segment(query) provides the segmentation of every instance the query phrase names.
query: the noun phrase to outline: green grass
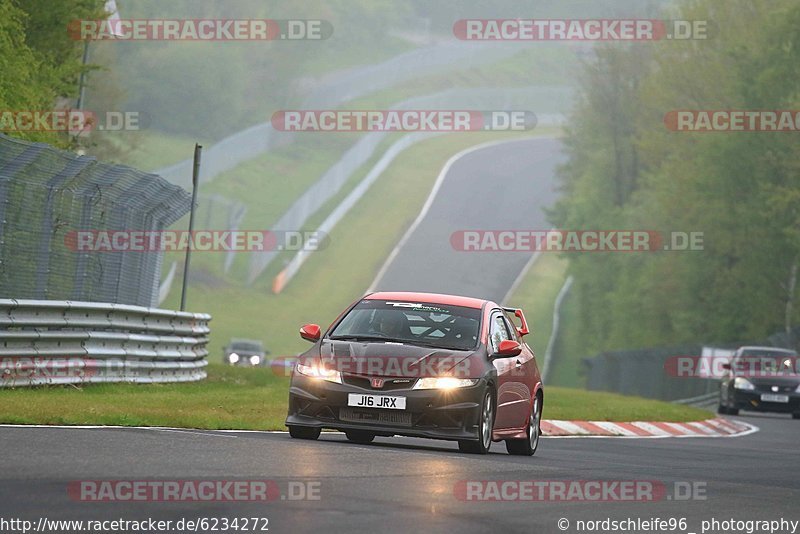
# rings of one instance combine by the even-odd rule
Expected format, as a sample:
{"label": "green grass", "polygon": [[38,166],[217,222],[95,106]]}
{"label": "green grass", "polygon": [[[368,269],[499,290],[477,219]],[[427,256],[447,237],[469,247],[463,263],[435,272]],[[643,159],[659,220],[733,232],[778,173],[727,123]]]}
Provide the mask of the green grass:
{"label": "green grass", "polygon": [[545,352],[551,336],[552,330],[553,307],[558,293],[566,278],[566,272],[567,262],[556,254],[542,253],[539,258],[535,261],[511,298],[509,305],[520,307],[524,310],[532,332],[526,339],[528,343],[534,350],[541,366],[544,362]]}
{"label": "green grass", "polygon": [[433,94],[452,88],[506,88],[539,86],[541,93],[539,97],[541,109],[532,109],[536,112],[549,112],[566,111],[571,104],[566,93],[550,92],[551,88],[571,86],[577,64],[574,54],[562,47],[525,48],[514,55],[489,63],[484,63],[473,67],[467,62],[459,70],[450,70],[413,80],[355,99],[347,104],[347,108],[360,109],[382,109],[415,96]]}
{"label": "green grass", "polygon": [[[510,304],[524,309],[532,326],[533,336],[527,341],[534,349],[542,365],[546,349],[552,333],[552,319],[555,300],[567,277],[568,260],[558,254],[542,253],[523,279],[512,298]],[[586,356],[578,342],[578,338],[575,334],[574,325],[578,324],[578,300],[569,292],[562,303],[561,314],[561,327],[555,343],[546,384],[574,388],[585,388],[585,377],[582,372],[581,359]]]}
{"label": "green grass", "polygon": [[[420,211],[440,170],[448,158],[462,149],[490,140],[512,138],[513,134],[470,132],[435,138],[411,147],[399,156],[332,232],[329,246],[312,255],[282,294],[274,295],[271,291],[271,272],[266,272],[252,287],[220,280],[190,284],[187,300],[189,310],[209,312],[213,316],[210,346],[211,361],[219,361],[222,346],[232,337],[261,339],[274,355],[293,355],[307,347],[296,333],[300,325],[309,321],[326,326],[351,302],[363,294],[393,247]],[[176,290],[162,307],[175,308],[179,299]],[[231,192],[247,186],[231,186]],[[272,266],[273,271],[281,265]]]}
{"label": "green grass", "polygon": [[[47,386],[34,388],[0,389],[0,423],[24,424],[151,426],[168,426],[184,428],[214,429],[283,430],[288,398],[288,378],[275,376],[270,369],[234,368],[212,363],[208,369],[209,378],[202,382],[178,384],[105,384],[80,387]],[[619,395],[551,387],[546,389],[544,414],[546,419],[629,421],[669,421],[678,422],[707,419],[711,413],[685,406]]]}
{"label": "green grass", "polygon": [[579,302],[573,289],[563,300],[561,312],[561,323],[563,327],[560,331],[558,339],[554,348],[552,365],[548,379],[549,383],[559,386],[584,388],[586,383],[586,378],[583,372],[582,359],[592,355],[586,353],[579,340],[578,332],[575,331],[575,326],[579,324]]}
{"label": "green grass", "polygon": [[205,139],[186,136],[179,136],[164,133],[153,130],[144,130],[137,132],[96,132],[90,140],[99,143],[95,146],[90,144],[87,150],[87,155],[95,156],[105,161],[127,165],[145,171],[154,171],[192,157],[195,143],[199,143],[204,146],[209,146]]}
{"label": "green grass", "polygon": [[279,429],[286,415],[288,378],[275,376],[269,369],[244,369],[211,364],[208,368],[209,379],[201,382],[177,384],[107,384],[89,385],[79,388],[67,386],[51,386],[0,390],[0,422],[16,424],[53,424],[76,425],[91,424],[133,426],[167,426],[214,429]]}
{"label": "green grass", "polygon": [[543,415],[545,419],[564,420],[627,421],[652,421],[681,422],[701,420],[713,417],[711,412],[689,406],[674,404],[655,400],[604,392],[590,391],[569,388],[545,386],[545,399]]}

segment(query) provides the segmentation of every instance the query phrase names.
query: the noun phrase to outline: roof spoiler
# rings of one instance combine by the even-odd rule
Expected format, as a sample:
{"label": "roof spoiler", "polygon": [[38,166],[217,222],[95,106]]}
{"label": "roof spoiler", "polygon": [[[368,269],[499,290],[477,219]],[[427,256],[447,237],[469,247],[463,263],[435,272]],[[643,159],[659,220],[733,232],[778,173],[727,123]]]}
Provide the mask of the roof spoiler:
{"label": "roof spoiler", "polygon": [[506,307],[502,307],[503,310],[507,312],[512,313],[520,320],[521,325],[516,328],[518,333],[520,337],[524,336],[530,333],[527,322],[522,309],[518,308]]}

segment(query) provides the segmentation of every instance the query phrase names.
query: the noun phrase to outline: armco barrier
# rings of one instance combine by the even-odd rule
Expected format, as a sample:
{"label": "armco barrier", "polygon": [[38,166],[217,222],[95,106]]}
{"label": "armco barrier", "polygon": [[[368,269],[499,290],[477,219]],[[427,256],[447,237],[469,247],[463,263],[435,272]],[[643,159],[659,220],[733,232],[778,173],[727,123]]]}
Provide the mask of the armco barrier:
{"label": "armco barrier", "polygon": [[[543,86],[539,87],[504,88],[455,88],[428,95],[414,97],[392,105],[389,109],[400,110],[429,109],[467,109],[471,110],[492,109],[513,110],[540,109],[542,101],[553,104],[562,100],[565,107],[570,91],[568,87]],[[277,229],[294,229],[303,228],[307,220],[340,191],[356,171],[372,157],[385,138],[390,134],[386,131],[375,131],[363,135],[355,144],[291,205],[275,224]],[[252,284],[281,252],[274,250],[250,254],[248,283]],[[273,287],[280,290],[298,270],[307,255],[301,251],[273,282]],[[537,116],[537,125],[561,125],[565,117],[558,112]],[[399,151],[420,139],[427,132],[417,132],[399,140],[390,150]],[[328,218],[319,230],[331,229],[345,213],[346,209]],[[362,194],[378,176],[371,172],[362,179]],[[346,202],[352,205],[361,197],[348,197]],[[375,166],[378,170],[386,162],[382,161]]]}
{"label": "armco barrier", "polygon": [[206,378],[207,349],[210,315],[118,304],[43,300],[0,299],[0,387],[111,382],[134,382],[139,383],[196,381]]}

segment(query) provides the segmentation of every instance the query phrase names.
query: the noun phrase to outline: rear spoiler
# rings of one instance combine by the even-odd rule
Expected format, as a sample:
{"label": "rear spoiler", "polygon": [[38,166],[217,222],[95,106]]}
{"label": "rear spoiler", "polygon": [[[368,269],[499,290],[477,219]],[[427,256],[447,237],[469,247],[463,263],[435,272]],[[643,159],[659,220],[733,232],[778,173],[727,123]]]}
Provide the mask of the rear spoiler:
{"label": "rear spoiler", "polygon": [[517,332],[520,337],[524,336],[530,333],[530,331],[522,309],[518,308],[504,307],[502,309],[507,312],[512,313],[520,320],[521,325],[517,328]]}

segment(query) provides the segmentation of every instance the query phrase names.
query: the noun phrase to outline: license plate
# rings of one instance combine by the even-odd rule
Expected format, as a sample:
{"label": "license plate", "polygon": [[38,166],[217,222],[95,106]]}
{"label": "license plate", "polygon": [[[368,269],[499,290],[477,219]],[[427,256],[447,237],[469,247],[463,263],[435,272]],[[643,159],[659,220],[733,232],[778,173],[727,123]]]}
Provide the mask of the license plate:
{"label": "license plate", "polygon": [[785,403],[789,403],[789,396],[787,395],[761,394],[761,401],[768,402]]}
{"label": "license plate", "polygon": [[412,415],[410,412],[378,410],[361,410],[341,407],[339,416],[340,420],[348,422],[365,423],[409,427],[412,423],[411,419]]}
{"label": "license plate", "polygon": [[404,410],[406,406],[406,397],[381,395],[359,394],[348,394],[348,406],[363,408],[380,408]]}

